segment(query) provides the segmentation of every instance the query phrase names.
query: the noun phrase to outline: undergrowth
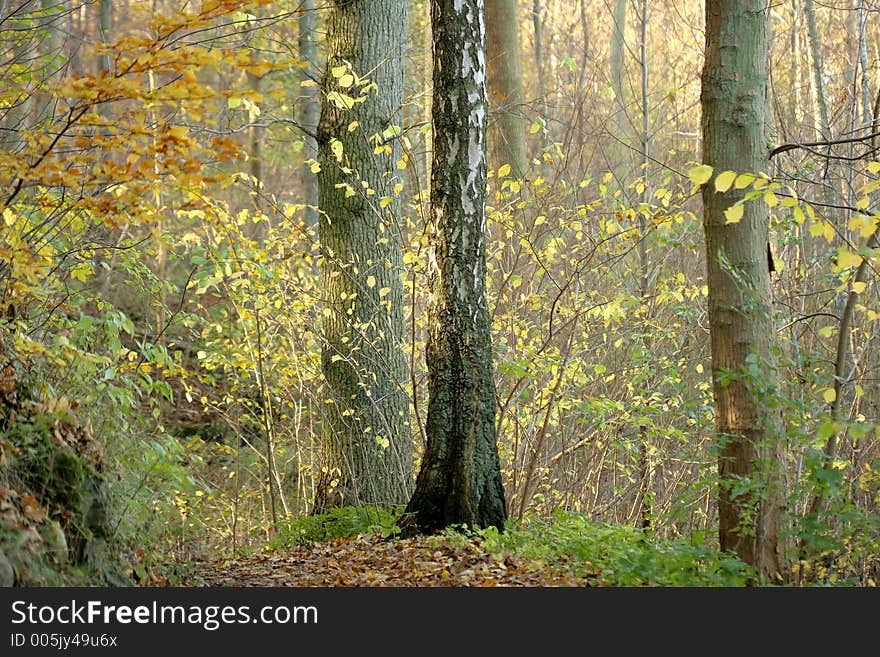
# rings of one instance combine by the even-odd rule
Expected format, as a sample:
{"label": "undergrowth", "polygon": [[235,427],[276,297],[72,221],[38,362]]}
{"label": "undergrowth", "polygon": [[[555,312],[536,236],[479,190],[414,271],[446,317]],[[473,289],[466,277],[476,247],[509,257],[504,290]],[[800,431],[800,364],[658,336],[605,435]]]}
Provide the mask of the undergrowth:
{"label": "undergrowth", "polygon": [[395,521],[404,508],[400,507],[356,507],[348,506],[333,509],[328,514],[303,516],[292,521],[283,526],[269,543],[267,547],[272,550],[358,535],[363,533],[376,534],[388,537],[399,533],[400,529]]}
{"label": "undergrowth", "polygon": [[520,556],[544,561],[552,568],[567,568],[584,578],[585,584],[607,586],[687,586],[702,587],[717,586],[738,587],[746,584],[751,574],[749,567],[739,560],[697,542],[683,539],[658,539],[633,526],[593,523],[583,515],[559,510],[550,518],[530,517],[520,520],[510,520],[503,533],[492,527],[477,532],[487,550],[494,553],[509,552]]}
{"label": "undergrowth", "polygon": [[[695,540],[655,538],[633,526],[593,523],[583,515],[558,510],[551,518],[529,516],[520,520],[509,520],[503,533],[494,528],[473,531],[466,527],[449,528],[441,538],[453,542],[478,540],[486,551],[499,556],[511,554],[521,558],[544,562],[546,567],[570,570],[581,578],[586,586],[683,586],[704,587],[715,586],[738,587],[746,585],[751,575],[749,567],[737,559],[719,552]],[[391,538],[400,532],[397,520],[402,511],[401,507],[341,507],[324,515],[304,516],[289,523],[278,532],[266,549],[275,550],[369,533]]]}

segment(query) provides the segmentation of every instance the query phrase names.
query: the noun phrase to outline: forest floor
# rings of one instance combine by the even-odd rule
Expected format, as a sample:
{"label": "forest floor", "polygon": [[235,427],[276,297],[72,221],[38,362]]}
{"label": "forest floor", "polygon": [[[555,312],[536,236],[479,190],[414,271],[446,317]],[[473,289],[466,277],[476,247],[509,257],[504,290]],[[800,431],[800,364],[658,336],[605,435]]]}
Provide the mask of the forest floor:
{"label": "forest floor", "polygon": [[350,587],[373,586],[408,587],[459,587],[496,586],[519,587],[552,586],[588,586],[597,584],[597,572],[585,577],[581,568],[578,575],[564,563],[549,563],[510,554],[500,555],[490,553],[481,546],[481,540],[441,536],[420,536],[407,539],[387,538],[374,534],[361,534],[270,552],[259,552],[251,555],[215,560],[192,561],[178,585],[197,587]]}

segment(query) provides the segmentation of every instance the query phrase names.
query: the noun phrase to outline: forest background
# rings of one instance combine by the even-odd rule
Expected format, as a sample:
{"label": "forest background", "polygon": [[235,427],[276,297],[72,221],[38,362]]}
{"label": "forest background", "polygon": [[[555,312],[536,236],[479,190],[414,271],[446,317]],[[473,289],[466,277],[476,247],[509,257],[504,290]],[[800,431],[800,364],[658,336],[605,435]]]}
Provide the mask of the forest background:
{"label": "forest background", "polygon": [[[405,37],[384,50],[403,67],[400,121],[368,135],[355,114],[387,90],[334,49],[333,4],[309,1],[1,0],[0,5],[0,123],[2,332],[0,336],[0,569],[18,583],[153,583],[174,580],[181,564],[205,555],[238,555],[369,530],[393,535],[426,446],[428,305],[431,242],[432,46],[428,1],[397,2]],[[699,1],[537,0],[486,3],[489,145],[485,273],[494,365],[495,429],[509,528],[503,533],[480,529],[484,544],[546,561],[572,559],[600,583],[741,584],[751,566],[718,551],[718,457],[725,448],[716,431],[701,190],[743,190],[744,200],[727,210],[730,224],[742,220],[744,204],[769,210],[775,383],[761,390],[761,404],[780,413],[787,564],[782,579],[801,584],[875,585],[880,567],[880,387],[876,155],[880,39],[873,2],[792,0],[769,5],[768,165],[764,171],[714,171],[702,163],[701,102],[705,17]],[[365,198],[387,214],[375,244],[399,247],[399,259],[362,276],[356,293],[400,315],[400,335],[382,333],[399,351],[400,425],[372,433],[376,449],[388,451],[400,433],[414,446],[408,484],[383,499],[349,484],[351,470],[327,451],[327,432],[354,415],[326,377],[339,361],[365,367],[344,337],[332,334],[330,291],[327,212],[318,195],[322,180],[347,198]],[[341,166],[352,154],[349,137],[371,145],[373,158],[391,158],[396,181],[379,189]],[[760,482],[744,476],[726,488],[731,498],[751,495]],[[321,133],[321,105],[336,111],[335,132]]]}

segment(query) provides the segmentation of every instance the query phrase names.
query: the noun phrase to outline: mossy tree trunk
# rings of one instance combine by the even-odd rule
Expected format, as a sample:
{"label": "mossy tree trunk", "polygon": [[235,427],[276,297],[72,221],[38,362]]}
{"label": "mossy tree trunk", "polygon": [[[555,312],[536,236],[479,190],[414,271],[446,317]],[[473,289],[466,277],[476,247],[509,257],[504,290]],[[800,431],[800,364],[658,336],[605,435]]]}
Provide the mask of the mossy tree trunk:
{"label": "mossy tree trunk", "polygon": [[426,356],[429,375],[429,402],[426,426],[427,444],[413,495],[403,521],[408,530],[430,531],[457,524],[479,527],[504,527],[506,509],[495,431],[495,394],[489,318],[485,284],[486,119],[487,115],[484,9],[482,0],[432,0],[434,55],[432,205],[429,308]]}
{"label": "mossy tree trunk", "polygon": [[[784,511],[781,486],[783,442],[780,410],[774,403],[775,385],[774,348],[775,333],[767,252],[769,209],[761,200],[746,203],[744,215],[738,223],[726,223],[725,210],[743,197],[746,189],[717,193],[712,183],[703,187],[704,217],[708,269],[709,315],[717,429],[719,438],[719,537],[722,550],[732,551],[768,578],[782,573],[780,529]],[[767,112],[769,26],[765,0],[706,0],[706,58],[702,78],[702,108],[703,160],[718,173],[726,170],[755,173],[768,171]]]}
{"label": "mossy tree trunk", "polygon": [[408,38],[406,0],[336,0],[330,4],[327,22],[327,64],[322,86],[322,102],[317,141],[321,169],[318,176],[320,207],[319,229],[322,258],[323,330],[322,367],[326,382],[322,469],[318,478],[314,511],[323,513],[334,506],[352,504],[405,504],[412,490],[413,470],[408,398],[403,386],[408,371],[402,346],[404,322],[398,188],[401,156],[399,135],[403,97],[403,57]]}

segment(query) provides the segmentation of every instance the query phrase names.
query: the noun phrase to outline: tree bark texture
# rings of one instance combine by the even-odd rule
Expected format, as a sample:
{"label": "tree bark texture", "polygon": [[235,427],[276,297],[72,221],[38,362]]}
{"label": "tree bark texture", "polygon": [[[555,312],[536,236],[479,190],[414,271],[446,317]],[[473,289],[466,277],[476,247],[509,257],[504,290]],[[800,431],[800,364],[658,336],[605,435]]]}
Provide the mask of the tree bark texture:
{"label": "tree bark texture", "polygon": [[524,177],[528,165],[525,134],[524,107],[516,0],[485,0],[486,46],[490,111],[494,119],[490,139],[490,164],[494,170],[505,164],[509,164],[515,177]]}
{"label": "tree bark texture", "polygon": [[429,321],[426,356],[429,378],[429,405],[426,425],[427,445],[405,522],[414,523],[421,532],[459,524],[503,527],[506,510],[495,431],[495,394],[489,318],[485,284],[486,125],[487,115],[484,9],[482,0],[432,0],[434,59],[432,206]]}
{"label": "tree bark texture", "polygon": [[[400,203],[394,188],[399,181],[400,144],[396,131],[400,125],[403,96],[403,51],[408,39],[406,0],[336,0],[330,4],[327,26],[327,63],[322,85],[322,106],[318,129],[320,210],[319,229],[322,253],[323,334],[322,367],[326,382],[323,464],[316,486],[315,512],[322,512],[341,504],[405,504],[413,488],[413,467],[408,398],[403,386],[408,372],[403,349],[403,294],[399,215]],[[357,99],[350,107],[334,101],[333,92]]]}
{"label": "tree bark texture", "polygon": [[[742,221],[726,224],[725,210],[744,196],[745,189],[718,193],[711,184],[703,186],[704,222],[708,264],[709,314],[717,429],[719,436],[719,533],[721,549],[732,551],[766,577],[780,574],[782,561],[779,533],[784,510],[780,486],[783,448],[780,411],[773,403],[774,384],[773,347],[775,336],[766,248],[769,229],[769,211],[761,200],[746,203]],[[702,108],[703,160],[718,173],[727,170],[752,173],[766,172],[769,168],[766,123],[768,79],[768,23],[765,0],[706,0],[706,55],[702,78]]]}

